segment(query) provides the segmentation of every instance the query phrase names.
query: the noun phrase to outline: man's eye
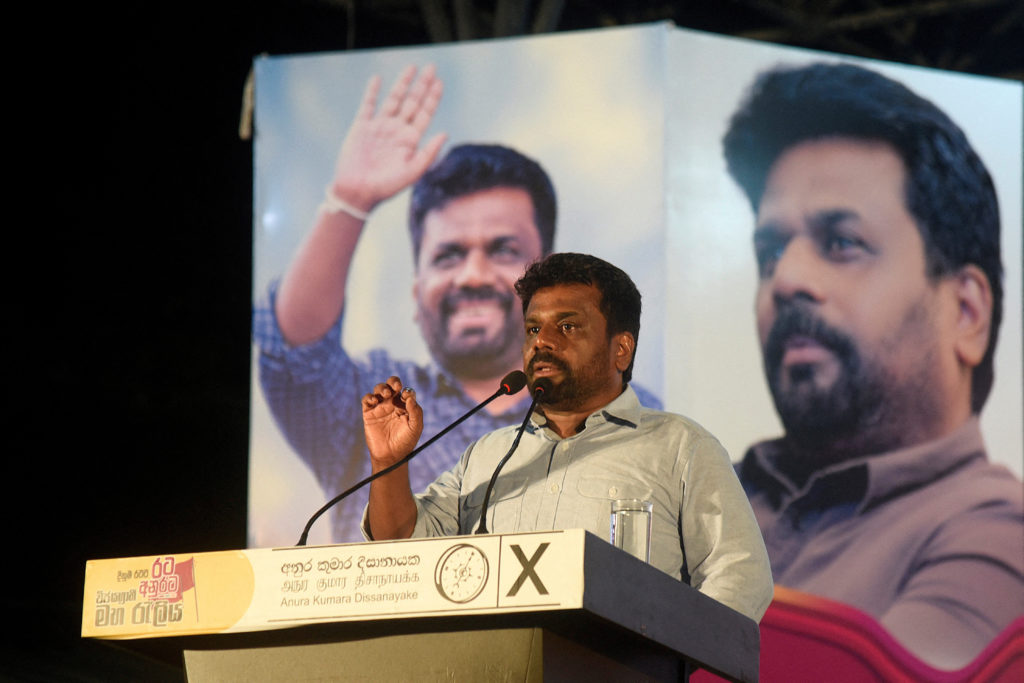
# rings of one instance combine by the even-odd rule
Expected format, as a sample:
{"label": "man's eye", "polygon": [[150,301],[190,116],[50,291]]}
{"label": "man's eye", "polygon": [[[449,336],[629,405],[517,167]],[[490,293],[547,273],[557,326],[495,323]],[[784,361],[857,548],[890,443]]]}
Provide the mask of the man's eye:
{"label": "man's eye", "polygon": [[489,252],[490,258],[496,262],[501,263],[514,263],[522,260],[522,255],[520,250],[510,244],[503,244],[493,247]]}
{"label": "man's eye", "polygon": [[453,251],[446,251],[436,254],[432,260],[432,264],[434,267],[442,269],[456,266],[462,259],[463,255],[461,252]]}
{"label": "man's eye", "polygon": [[785,244],[774,242],[767,244],[759,244],[755,245],[755,256],[758,268],[759,276],[763,279],[771,276],[785,248]]}
{"label": "man's eye", "polygon": [[864,243],[860,240],[850,236],[834,234],[827,237],[824,242],[824,250],[827,255],[834,258],[839,258],[850,257],[865,247]]}
{"label": "man's eye", "polygon": [[531,327],[527,327],[526,329],[526,333],[529,337],[530,336],[536,335],[539,331],[539,327],[533,326]]}

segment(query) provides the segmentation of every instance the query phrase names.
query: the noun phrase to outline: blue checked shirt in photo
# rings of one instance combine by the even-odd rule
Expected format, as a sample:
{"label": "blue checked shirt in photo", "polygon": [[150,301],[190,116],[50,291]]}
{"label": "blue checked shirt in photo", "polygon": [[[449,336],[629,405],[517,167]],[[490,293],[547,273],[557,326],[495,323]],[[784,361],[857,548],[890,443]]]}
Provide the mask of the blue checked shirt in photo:
{"label": "blue checked shirt in photo", "polygon": [[[352,359],[341,345],[343,317],[318,341],[295,348],[286,343],[273,314],[277,283],[270,286],[267,299],[254,308],[253,333],[259,352],[259,379],[265,399],[278,427],[297,455],[310,467],[328,500],[371,474],[370,460],[364,437],[360,400],[373,386],[393,375],[400,377],[405,385],[414,387],[424,412],[423,440],[429,439],[477,405],[463,393],[455,379],[437,366],[395,359],[385,349],[373,349],[363,359]],[[456,463],[467,445],[483,434],[507,425],[520,424],[531,401],[525,391],[522,400],[510,411],[495,416],[482,409],[422,452],[408,465],[413,491],[424,490],[436,477]],[[333,542],[361,542],[360,521],[369,486],[336,505],[330,513]],[[660,406],[660,401],[649,393],[638,389],[646,405]]]}

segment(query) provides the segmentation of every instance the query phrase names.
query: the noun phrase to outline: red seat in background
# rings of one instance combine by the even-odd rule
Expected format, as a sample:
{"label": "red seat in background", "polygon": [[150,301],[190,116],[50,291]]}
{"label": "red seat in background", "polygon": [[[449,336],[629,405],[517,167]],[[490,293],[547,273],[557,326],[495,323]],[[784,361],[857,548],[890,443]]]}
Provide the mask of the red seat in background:
{"label": "red seat in background", "polygon": [[[797,683],[801,682],[860,683],[867,681],[926,681],[938,683],[1024,682],[1024,617],[1017,619],[969,665],[956,671],[946,671],[933,668],[916,657],[900,644],[872,617],[851,606],[794,590],[776,586],[773,601],[760,624],[761,639],[760,680],[765,683]],[[706,671],[697,671],[689,679],[694,683],[705,683],[724,680]]]}

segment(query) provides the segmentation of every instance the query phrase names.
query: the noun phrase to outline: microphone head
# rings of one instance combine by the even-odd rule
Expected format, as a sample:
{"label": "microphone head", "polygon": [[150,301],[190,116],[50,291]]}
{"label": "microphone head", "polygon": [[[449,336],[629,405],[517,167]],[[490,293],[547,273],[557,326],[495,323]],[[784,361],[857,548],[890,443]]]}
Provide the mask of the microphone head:
{"label": "microphone head", "polygon": [[545,393],[550,392],[554,385],[548,377],[542,377],[535,380],[532,389],[533,394],[537,397],[543,396]]}
{"label": "microphone head", "polygon": [[522,390],[527,385],[527,375],[521,370],[514,370],[507,374],[500,382],[500,387],[504,394],[509,395],[515,394]]}

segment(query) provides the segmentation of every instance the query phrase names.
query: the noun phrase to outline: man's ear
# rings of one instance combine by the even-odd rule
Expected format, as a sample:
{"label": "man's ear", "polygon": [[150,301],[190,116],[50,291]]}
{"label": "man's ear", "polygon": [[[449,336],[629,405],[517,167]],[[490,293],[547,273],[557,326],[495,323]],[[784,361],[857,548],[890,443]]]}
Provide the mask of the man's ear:
{"label": "man's ear", "polygon": [[636,345],[635,339],[632,333],[628,332],[621,332],[613,336],[613,348],[615,356],[615,365],[619,372],[624,372],[628,368],[634,357]]}
{"label": "man's ear", "polygon": [[958,306],[955,334],[955,351],[960,362],[970,367],[974,367],[981,363],[987,349],[991,332],[993,301],[991,286],[985,273],[975,265],[969,264],[960,268],[953,277]]}

